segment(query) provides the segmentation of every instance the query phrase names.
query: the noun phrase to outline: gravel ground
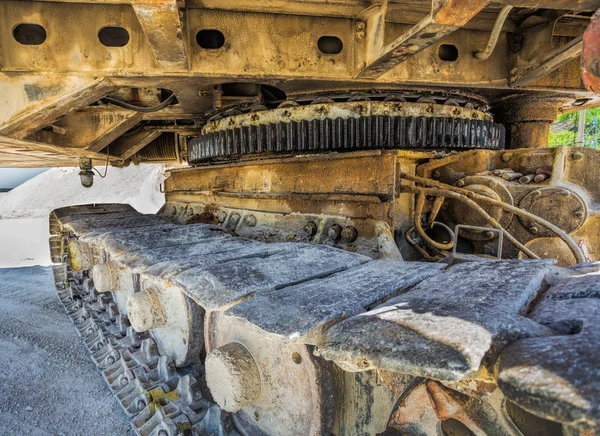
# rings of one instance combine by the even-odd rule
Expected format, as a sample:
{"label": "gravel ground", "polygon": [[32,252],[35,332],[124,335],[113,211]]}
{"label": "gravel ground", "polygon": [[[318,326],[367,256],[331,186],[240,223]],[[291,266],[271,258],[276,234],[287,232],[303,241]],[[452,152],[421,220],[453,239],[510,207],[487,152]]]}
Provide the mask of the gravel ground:
{"label": "gravel ground", "polygon": [[99,371],[89,357],[86,349],[55,294],[51,269],[47,267],[29,267],[23,268],[0,269],[0,435],[23,435],[132,435],[126,416],[110,392]]}

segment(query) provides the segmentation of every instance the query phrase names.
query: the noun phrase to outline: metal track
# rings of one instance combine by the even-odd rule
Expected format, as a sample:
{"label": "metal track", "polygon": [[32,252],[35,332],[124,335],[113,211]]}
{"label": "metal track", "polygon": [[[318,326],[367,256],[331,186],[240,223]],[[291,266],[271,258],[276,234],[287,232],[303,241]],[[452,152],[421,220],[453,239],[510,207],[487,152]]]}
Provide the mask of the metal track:
{"label": "metal track", "polygon": [[272,153],[284,153],[291,154],[382,149],[456,149],[461,150],[474,148],[504,149],[505,130],[503,125],[492,122],[489,115],[468,105],[460,107],[455,100],[447,100],[447,104],[440,104],[432,98],[420,99],[415,102],[387,100],[374,102],[367,98],[358,101],[336,102],[330,99],[317,99],[305,107],[293,102],[284,102],[278,109],[266,110],[262,107],[243,115],[237,111],[206,124],[202,135],[188,142],[189,163],[198,163],[210,159],[239,157],[245,155]]}
{"label": "metal track", "polygon": [[233,429],[232,417],[207,399],[202,397],[203,387],[199,385],[203,375],[200,365],[177,369],[170,357],[161,355],[155,342],[148,334],[139,334],[130,326],[126,317],[121,315],[109,295],[101,295],[96,292],[89,278],[72,270],[66,263],[53,268],[58,297],[86,346],[94,363],[98,366],[109,388],[129,418],[132,428],[137,435],[214,434],[236,436],[240,434]]}
{"label": "metal track", "polygon": [[[171,262],[177,273],[167,280],[194,296],[195,302],[225,321],[226,332],[237,330],[255,332],[262,328],[258,341],[265,350],[272,338],[296,338],[297,343],[316,344],[321,357],[355,373],[376,367],[418,378],[445,381],[469,380],[479,369],[494,364],[507,340],[512,343],[500,357],[499,383],[502,391],[494,391],[500,405],[504,395],[534,410],[539,416],[556,416],[555,420],[575,428],[598,425],[595,373],[599,361],[597,280],[589,274],[563,280],[546,292],[544,285],[553,268],[549,261],[466,262],[441,272],[441,264],[384,260],[369,261],[361,256],[321,246],[301,244],[264,244],[226,235],[213,225],[172,225],[155,216],[142,215],[126,207],[107,205],[68,208],[54,212],[50,223],[52,258],[64,262],[53,269],[58,295],[108,385],[125,411],[137,435],[242,435],[231,416],[211,401],[204,382],[203,364],[192,364],[178,369],[170,357],[162,354],[150,334],[135,332],[109,293],[98,293],[86,270],[77,273],[71,266],[74,255],[68,240],[103,247],[91,255],[103,263],[107,256],[136,272],[135,277],[166,274],[165,263]],[[548,389],[549,384],[532,382],[527,375],[540,369],[534,364],[523,377],[514,371],[530,363],[534,347],[541,347],[545,363],[542,380],[551,377],[579,388],[588,402],[565,409],[562,391]],[[482,434],[513,434],[499,405],[479,424]],[[401,430],[421,420],[419,413],[412,417],[399,414],[393,427]],[[227,293],[196,284],[204,272],[213,278],[217,290],[228,284]],[[469,403],[450,403],[459,410],[476,415],[485,409],[474,403],[471,411]],[[438,428],[447,417],[432,415],[424,427]],[[529,318],[522,315],[531,300],[540,300]],[[583,333],[573,335],[571,327],[574,321],[583,323]],[[300,364],[313,358],[308,354],[293,364],[285,350],[290,365],[300,368]],[[401,294],[383,303],[385,311],[369,309],[397,293]],[[323,418],[333,419],[334,411],[324,404]],[[331,434],[330,423],[324,422],[318,433]],[[261,277],[261,291],[257,291],[253,277]],[[419,410],[421,399],[416,393],[412,404]],[[553,353],[551,345],[558,340],[560,353]],[[427,389],[441,389],[435,382],[427,383]],[[461,357],[445,358],[439,358],[439,352]],[[306,429],[296,422],[298,433]]]}
{"label": "metal track", "polygon": [[161,354],[156,343],[148,333],[138,333],[131,327],[127,316],[120,314],[111,293],[98,293],[87,271],[76,271],[72,268],[66,244],[68,240],[76,240],[78,235],[62,231],[63,224],[77,218],[82,225],[90,230],[96,228],[113,229],[150,228],[165,222],[157,216],[144,216],[115,204],[106,207],[90,208],[79,206],[62,209],[74,214],[57,216],[56,210],[50,220],[50,230],[53,236],[50,243],[53,262],[63,262],[53,268],[57,295],[87,348],[91,358],[101,371],[103,378],[128,417],[133,431],[140,436],[208,435],[229,436],[240,436],[230,416],[201,392],[207,392],[202,365],[194,364],[178,369],[171,357]]}

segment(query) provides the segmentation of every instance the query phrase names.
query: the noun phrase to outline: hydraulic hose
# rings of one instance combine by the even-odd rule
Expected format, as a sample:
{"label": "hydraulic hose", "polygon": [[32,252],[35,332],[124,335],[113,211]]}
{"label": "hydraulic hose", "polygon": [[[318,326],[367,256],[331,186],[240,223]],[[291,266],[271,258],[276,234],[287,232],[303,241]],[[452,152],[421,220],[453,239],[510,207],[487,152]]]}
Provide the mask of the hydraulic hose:
{"label": "hydraulic hose", "polygon": [[[459,194],[469,199],[501,208],[505,211],[510,212],[535,222],[552,232],[565,242],[575,256],[577,263],[582,263],[586,261],[585,257],[579,246],[575,242],[566,232],[544,219],[538,216],[524,210],[508,204],[470,191],[446,184],[417,176],[413,176],[405,173],[401,173],[401,178],[417,183],[438,189],[438,195],[442,196],[446,193],[450,193]],[[514,244],[513,240],[516,241],[512,236],[502,232],[510,242]],[[403,186],[403,188],[409,188],[409,186]],[[501,229],[500,226],[495,228]],[[473,201],[476,206],[478,204]],[[528,252],[524,251],[528,256]]]}

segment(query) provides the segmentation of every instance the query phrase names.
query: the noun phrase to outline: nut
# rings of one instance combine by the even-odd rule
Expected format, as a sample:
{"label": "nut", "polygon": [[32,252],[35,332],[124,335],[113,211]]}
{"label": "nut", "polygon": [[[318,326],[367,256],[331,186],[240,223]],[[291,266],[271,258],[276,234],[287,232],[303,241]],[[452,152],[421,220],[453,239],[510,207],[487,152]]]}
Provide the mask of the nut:
{"label": "nut", "polygon": [[252,227],[256,226],[257,222],[257,220],[255,216],[253,215],[249,215],[245,217],[245,222],[246,226],[251,227]]}
{"label": "nut", "polygon": [[584,212],[579,210],[580,211],[575,211],[573,215],[574,217],[579,218],[583,218],[584,216]]}
{"label": "nut", "polygon": [[434,170],[432,173],[432,178],[435,179],[439,179],[441,175],[441,174],[439,170]]}
{"label": "nut", "polygon": [[335,241],[339,240],[342,232],[342,228],[340,225],[334,224],[328,230],[328,236],[331,240]]}
{"label": "nut", "polygon": [[232,213],[229,219],[229,224],[234,227],[237,226],[238,223],[240,219],[240,214],[238,213]]}
{"label": "nut", "polygon": [[358,232],[355,228],[351,226],[346,226],[341,232],[341,237],[344,241],[349,243],[354,241],[356,240],[358,236]]}
{"label": "nut", "polygon": [[219,223],[222,223],[226,220],[227,216],[226,212],[220,210],[215,213],[215,214]]}
{"label": "nut", "polygon": [[315,235],[318,229],[317,225],[314,222],[308,221],[303,228],[303,231],[306,236],[311,237]]}
{"label": "nut", "polygon": [[538,229],[537,227],[533,226],[532,225],[529,229],[529,231],[533,234],[537,234],[539,230]]}
{"label": "nut", "polygon": [[364,31],[366,27],[366,23],[362,21],[360,21],[356,23],[356,31]]}

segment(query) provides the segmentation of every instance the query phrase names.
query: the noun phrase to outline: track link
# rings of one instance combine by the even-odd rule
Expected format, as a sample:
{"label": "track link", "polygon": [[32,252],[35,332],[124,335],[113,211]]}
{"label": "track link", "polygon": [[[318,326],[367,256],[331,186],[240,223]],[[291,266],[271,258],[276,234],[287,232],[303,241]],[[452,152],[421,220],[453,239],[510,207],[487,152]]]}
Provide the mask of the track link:
{"label": "track link", "polygon": [[[419,401],[426,390],[441,395],[450,387],[463,393],[453,395],[452,406],[464,415],[455,415],[478,431],[494,428],[494,434],[520,434],[501,408],[505,397],[542,417],[560,422],[572,431],[596,431],[600,399],[595,372],[600,364],[598,333],[599,286],[589,271],[556,270],[550,261],[467,262],[445,269],[443,264],[377,260],[325,247],[302,244],[268,244],[232,237],[213,225],[173,225],[156,216],[141,215],[126,206],[104,205],[68,208],[55,211],[50,221],[52,256],[63,263],[53,268],[58,296],[107,383],[124,410],[137,435],[242,435],[246,432],[235,426],[240,417],[224,411],[212,400],[205,381],[203,360],[177,368],[173,359],[161,351],[152,334],[135,332],[109,293],[98,293],[86,269],[74,271],[72,241],[97,247],[88,254],[97,261],[115,260],[135,272],[137,282],[145,277],[167,277],[207,311],[207,318],[224,320],[229,333],[256,334],[268,341],[316,345],[319,355],[356,374],[372,369],[381,370],[387,379],[402,374],[396,387],[411,401],[394,412],[389,423],[402,432],[421,419]],[[491,374],[498,361],[498,380],[486,376],[482,383],[492,386],[497,406],[485,410],[485,420],[476,423],[469,418],[479,416],[479,392],[465,394],[464,380],[476,380],[479,374]],[[326,401],[320,405],[324,417],[317,433],[332,434],[332,414],[337,413]],[[551,377],[579,391],[580,398],[571,404],[570,391],[556,391],[543,380]],[[444,417],[437,414],[422,422],[423,428],[438,428]],[[90,267],[88,260],[81,254],[75,263]],[[207,271],[217,290],[206,286]],[[543,374],[541,382],[529,378],[532,373]],[[418,413],[408,421],[403,409]],[[353,431],[366,432],[359,423],[355,421]],[[436,396],[432,411],[441,410]],[[574,325],[583,329],[573,336]],[[309,352],[301,360],[313,360]],[[319,367],[327,370],[322,359]]]}

